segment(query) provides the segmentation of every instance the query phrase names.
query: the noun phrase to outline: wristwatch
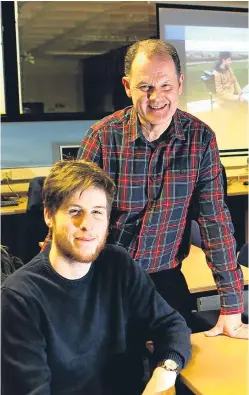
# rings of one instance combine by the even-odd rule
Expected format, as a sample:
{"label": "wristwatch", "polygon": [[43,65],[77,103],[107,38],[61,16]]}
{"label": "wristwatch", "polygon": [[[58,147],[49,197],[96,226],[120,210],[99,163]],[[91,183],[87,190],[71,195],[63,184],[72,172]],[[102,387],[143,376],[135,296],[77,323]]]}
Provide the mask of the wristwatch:
{"label": "wristwatch", "polygon": [[177,373],[179,372],[179,365],[174,361],[170,359],[166,359],[168,360],[164,360],[158,363],[157,367],[161,367],[168,371],[173,371]]}

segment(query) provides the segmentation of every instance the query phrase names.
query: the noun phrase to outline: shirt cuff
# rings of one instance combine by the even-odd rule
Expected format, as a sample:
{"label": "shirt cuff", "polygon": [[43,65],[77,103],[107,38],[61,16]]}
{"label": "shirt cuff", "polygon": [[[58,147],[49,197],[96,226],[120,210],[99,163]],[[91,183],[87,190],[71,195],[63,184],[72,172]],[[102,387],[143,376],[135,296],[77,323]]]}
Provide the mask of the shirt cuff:
{"label": "shirt cuff", "polygon": [[231,308],[227,308],[221,307],[220,312],[221,315],[225,315],[242,314],[244,312],[244,308],[243,307]]}

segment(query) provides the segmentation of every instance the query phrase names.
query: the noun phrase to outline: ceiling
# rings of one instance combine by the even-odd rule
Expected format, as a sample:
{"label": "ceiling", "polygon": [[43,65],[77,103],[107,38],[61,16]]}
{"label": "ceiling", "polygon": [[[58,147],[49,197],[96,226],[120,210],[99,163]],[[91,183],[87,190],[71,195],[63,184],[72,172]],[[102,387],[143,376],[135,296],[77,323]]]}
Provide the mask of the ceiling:
{"label": "ceiling", "polygon": [[19,36],[21,52],[31,53],[35,57],[70,57],[83,58],[107,52],[115,48],[121,47],[133,42],[156,35],[156,5],[145,1],[140,2],[120,1],[18,1],[18,16]]}
{"label": "ceiling", "polygon": [[[139,40],[157,35],[156,16],[156,2],[146,1],[18,1],[18,21],[21,53],[28,53],[37,58],[83,58],[108,52],[113,49],[121,47]],[[167,1],[167,3],[225,6],[248,8],[248,1],[201,1]]]}

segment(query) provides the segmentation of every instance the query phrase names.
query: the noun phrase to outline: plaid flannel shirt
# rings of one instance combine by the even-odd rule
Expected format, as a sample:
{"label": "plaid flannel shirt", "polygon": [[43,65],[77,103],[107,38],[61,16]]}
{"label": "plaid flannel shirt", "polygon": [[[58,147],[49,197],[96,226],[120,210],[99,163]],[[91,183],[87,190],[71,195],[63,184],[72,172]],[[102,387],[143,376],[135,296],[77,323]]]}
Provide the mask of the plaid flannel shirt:
{"label": "plaid flannel shirt", "polygon": [[198,197],[196,202],[204,252],[209,266],[212,271],[221,299],[221,314],[239,313],[243,311],[242,291],[243,287],[243,275],[236,258],[236,246],[230,214],[224,202],[222,175],[218,149],[214,132],[205,124],[193,116],[178,109],[174,115],[170,126],[156,145],[146,140],[142,133],[140,122],[133,107],[128,107],[103,119],[92,126],[83,139],[78,158],[96,162],[113,179],[117,187],[117,192],[113,205],[110,222],[111,238],[115,244],[125,247],[132,257],[149,273],[176,267],[186,255],[187,251],[183,254],[180,247],[186,225],[191,199],[196,192]]}

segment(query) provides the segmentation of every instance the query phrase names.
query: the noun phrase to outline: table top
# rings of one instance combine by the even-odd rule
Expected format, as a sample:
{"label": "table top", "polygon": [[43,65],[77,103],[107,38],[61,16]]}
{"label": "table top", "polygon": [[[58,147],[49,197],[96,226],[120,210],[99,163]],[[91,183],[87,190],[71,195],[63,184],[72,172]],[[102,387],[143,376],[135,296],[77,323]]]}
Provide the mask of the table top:
{"label": "table top", "polygon": [[[212,273],[207,264],[206,261],[205,255],[202,249],[191,244],[190,252],[187,258],[183,262],[182,267],[182,271],[184,275],[191,293],[207,292],[208,291],[216,290],[216,285],[214,281]],[[249,270],[247,267],[241,266],[243,272],[244,278],[244,284],[248,286],[249,280]]]}
{"label": "table top", "polygon": [[240,339],[233,339],[226,336],[206,337],[203,332],[191,335],[191,341],[193,348],[192,357],[186,368],[182,370],[181,375],[183,381],[192,392],[197,395],[244,395],[248,394],[249,387],[248,382],[248,340]]}
{"label": "table top", "polygon": [[228,180],[227,193],[228,197],[229,196],[248,195],[249,191],[249,187],[248,185],[244,185],[243,182],[246,181],[246,177],[245,179],[235,180]]}
{"label": "table top", "polygon": [[[1,184],[1,194],[5,195],[6,196],[13,196],[13,192],[19,195],[27,195],[27,194],[29,187],[29,182],[10,182],[10,186],[7,184]],[[11,190],[10,188],[11,185]]]}
{"label": "table top", "polygon": [[23,196],[19,198],[21,199],[17,199],[18,204],[19,202],[18,206],[9,206],[1,207],[0,210],[0,215],[9,215],[18,214],[22,214],[26,212],[28,198],[24,196]]}

